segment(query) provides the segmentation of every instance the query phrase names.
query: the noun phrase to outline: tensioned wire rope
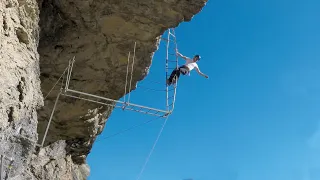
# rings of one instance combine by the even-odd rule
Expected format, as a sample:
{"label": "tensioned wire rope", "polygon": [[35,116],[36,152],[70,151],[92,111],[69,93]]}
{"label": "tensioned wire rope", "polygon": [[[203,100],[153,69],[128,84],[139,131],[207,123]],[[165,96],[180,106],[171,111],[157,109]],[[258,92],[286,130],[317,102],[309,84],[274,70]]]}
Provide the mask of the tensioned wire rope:
{"label": "tensioned wire rope", "polygon": [[138,176],[136,180],[139,180],[141,177],[145,169],[148,162],[149,162],[151,155],[152,155],[157,144],[161,135],[166,124],[169,116],[167,116],[160,130],[154,143],[153,144],[153,145],[146,159],[145,160],[145,161],[139,174],[138,175]]}

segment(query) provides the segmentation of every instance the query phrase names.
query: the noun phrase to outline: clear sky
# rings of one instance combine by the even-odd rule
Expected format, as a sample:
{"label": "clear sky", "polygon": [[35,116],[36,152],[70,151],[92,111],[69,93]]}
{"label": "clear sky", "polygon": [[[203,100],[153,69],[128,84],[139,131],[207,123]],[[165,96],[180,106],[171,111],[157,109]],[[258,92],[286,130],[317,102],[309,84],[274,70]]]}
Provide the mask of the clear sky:
{"label": "clear sky", "polygon": [[[320,0],[233,0],[217,1],[209,0],[202,12],[194,17],[192,21],[183,23],[177,28],[178,48],[181,53],[191,57],[198,52],[202,57],[199,66],[202,71],[210,76],[207,80],[193,71],[190,76],[182,76],[179,82],[177,97],[176,108],[170,118],[143,174],[140,180],[181,180],[191,178],[195,180],[320,180],[320,31]],[[104,139],[109,135],[138,123],[148,120],[155,117],[132,112],[117,110],[113,112],[102,134],[98,139],[88,157],[88,162],[91,168],[90,180],[135,180],[144,162],[161,127],[163,120],[159,120],[112,138]],[[165,96],[164,92],[156,92],[138,89],[130,95],[134,103],[164,108]],[[164,68],[165,50],[163,43],[154,58],[150,74],[145,81],[138,84],[152,88],[159,88],[156,84],[148,83],[147,79],[164,82]],[[178,62],[183,65],[183,58]]]}

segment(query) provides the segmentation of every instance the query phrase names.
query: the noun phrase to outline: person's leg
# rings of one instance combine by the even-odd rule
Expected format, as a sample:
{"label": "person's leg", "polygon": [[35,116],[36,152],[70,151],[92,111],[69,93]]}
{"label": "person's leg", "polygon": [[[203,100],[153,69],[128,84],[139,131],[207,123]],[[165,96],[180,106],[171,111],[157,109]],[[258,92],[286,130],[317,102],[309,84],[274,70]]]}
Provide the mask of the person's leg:
{"label": "person's leg", "polygon": [[177,82],[179,78],[181,73],[181,69],[179,67],[176,71],[176,73],[173,77],[172,82],[173,84],[177,84],[175,83]]}
{"label": "person's leg", "polygon": [[176,82],[180,75],[180,69],[178,68],[176,69],[174,69],[171,74],[168,80],[167,84],[171,85],[170,84],[174,81],[173,80]]}
{"label": "person's leg", "polygon": [[[178,80],[180,73],[178,74],[176,74],[172,80],[172,84],[176,84],[176,83]],[[178,72],[180,72],[179,70]]]}

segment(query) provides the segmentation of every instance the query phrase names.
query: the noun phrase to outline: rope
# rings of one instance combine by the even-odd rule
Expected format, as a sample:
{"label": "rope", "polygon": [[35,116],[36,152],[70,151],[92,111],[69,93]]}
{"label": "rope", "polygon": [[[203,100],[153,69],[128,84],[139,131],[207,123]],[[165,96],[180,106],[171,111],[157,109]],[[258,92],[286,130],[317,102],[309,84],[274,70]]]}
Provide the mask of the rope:
{"label": "rope", "polygon": [[51,113],[50,118],[45,131],[44,135],[42,140],[41,147],[43,147],[47,134],[50,126],[50,124],[52,120],[55,109],[57,105],[58,100],[61,94],[61,93],[60,91],[56,98],[55,103],[53,107],[53,109]]}
{"label": "rope", "polygon": [[139,124],[133,126],[123,130],[121,130],[113,134],[106,137],[100,139],[95,142],[98,142],[104,140],[120,135],[124,133],[132,130],[141,126],[149,123],[158,119],[162,117],[163,116],[160,116],[154,119],[149,120]]}
{"label": "rope", "polygon": [[165,126],[169,116],[167,116],[163,125],[159,132],[157,137],[153,145],[151,150],[148,155],[142,168],[136,180],[139,180],[144,171],[147,164],[152,154],[159,139]]}
{"label": "rope", "polygon": [[56,82],[47,94],[44,98],[45,101],[46,99],[55,87],[63,76],[68,68],[68,66],[64,71]]}

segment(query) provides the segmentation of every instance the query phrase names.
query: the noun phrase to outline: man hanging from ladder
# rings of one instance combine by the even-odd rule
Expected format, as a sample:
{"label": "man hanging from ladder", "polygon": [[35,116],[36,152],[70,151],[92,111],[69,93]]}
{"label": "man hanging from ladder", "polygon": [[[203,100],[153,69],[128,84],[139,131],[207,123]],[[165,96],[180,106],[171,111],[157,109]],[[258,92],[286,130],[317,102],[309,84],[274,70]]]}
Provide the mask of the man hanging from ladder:
{"label": "man hanging from ladder", "polygon": [[197,64],[197,61],[199,61],[201,57],[199,56],[201,55],[195,55],[192,59],[188,57],[184,56],[177,51],[177,55],[178,55],[185,60],[186,60],[186,63],[178,68],[174,69],[171,74],[169,78],[168,80],[167,78],[167,83],[168,85],[175,84],[179,78],[181,73],[184,75],[190,75],[190,71],[194,70],[195,68],[199,75],[206,77],[204,78],[208,78],[208,76],[200,71],[200,70]]}

